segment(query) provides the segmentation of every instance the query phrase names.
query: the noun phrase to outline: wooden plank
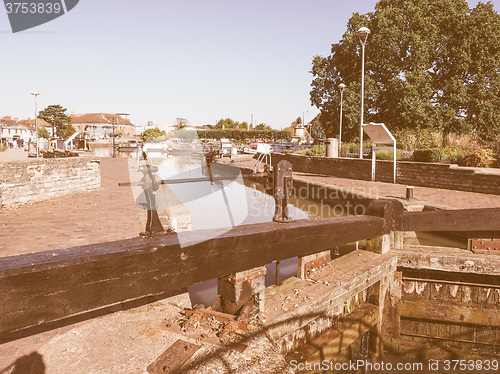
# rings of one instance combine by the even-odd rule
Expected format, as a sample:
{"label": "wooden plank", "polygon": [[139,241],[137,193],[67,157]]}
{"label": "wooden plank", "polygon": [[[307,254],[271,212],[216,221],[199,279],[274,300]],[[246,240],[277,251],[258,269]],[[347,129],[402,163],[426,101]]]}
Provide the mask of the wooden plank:
{"label": "wooden plank", "polygon": [[409,250],[398,250],[398,266],[407,269],[437,271],[455,273],[468,273],[481,275],[500,276],[500,257],[495,255],[481,254],[476,254],[463,250],[455,250],[443,248],[433,251],[429,251],[429,248],[417,248]]}
{"label": "wooden plank", "polygon": [[0,258],[0,292],[2,299],[0,310],[0,334],[45,323],[133,299],[181,289],[193,284],[270,263],[277,260],[306,255],[331,248],[335,246],[380,235],[383,229],[384,219],[375,217],[355,216],[349,217],[294,221],[286,224],[270,223],[238,226],[216,238],[198,243],[199,237],[208,237],[206,232],[184,232],[183,241],[189,235],[189,242],[196,243],[190,246],[181,246],[176,234],[148,238],[138,238],[55,251]]}
{"label": "wooden plank", "polygon": [[[362,293],[366,289],[391,274],[395,271],[396,255],[392,254],[378,255],[362,250],[357,250],[332,261],[331,266],[335,267],[335,272],[322,279],[320,284],[294,278],[290,278],[281,285],[278,293],[271,288],[266,291],[266,307],[265,316],[267,320],[273,322],[266,329],[272,339],[278,342],[295,342],[301,339],[310,337],[308,324],[325,316],[341,315],[347,309],[345,305],[354,295]],[[297,307],[293,307],[295,294],[294,289],[300,290],[300,295],[306,295],[310,298],[297,303]],[[290,352],[291,345],[284,344],[282,353]],[[289,309],[285,311],[281,308],[284,304]],[[286,296],[291,296],[291,300],[285,302]],[[349,306],[350,312],[354,311]],[[328,284],[326,288],[324,281]]]}
{"label": "wooden plank", "polygon": [[[436,283],[429,283],[430,291],[430,300],[441,301],[445,300],[445,291],[446,289],[444,284]],[[429,334],[432,336],[443,337],[448,338],[448,328],[446,324],[439,323],[429,324]]]}
{"label": "wooden plank", "polygon": [[403,231],[495,231],[500,231],[500,208],[490,208],[488,209],[476,209],[454,210],[432,211],[407,212],[403,214]]}
{"label": "wooden plank", "polygon": [[147,368],[147,373],[150,374],[175,373],[195,352],[201,348],[201,346],[193,344],[187,341],[177,340],[163,353],[152,363]]}
{"label": "wooden plank", "polygon": [[422,320],[436,321],[448,323],[467,324],[483,326],[500,326],[500,311],[497,307],[482,305],[475,305],[467,303],[449,301],[428,300],[406,297],[403,298],[399,309],[401,317]]}

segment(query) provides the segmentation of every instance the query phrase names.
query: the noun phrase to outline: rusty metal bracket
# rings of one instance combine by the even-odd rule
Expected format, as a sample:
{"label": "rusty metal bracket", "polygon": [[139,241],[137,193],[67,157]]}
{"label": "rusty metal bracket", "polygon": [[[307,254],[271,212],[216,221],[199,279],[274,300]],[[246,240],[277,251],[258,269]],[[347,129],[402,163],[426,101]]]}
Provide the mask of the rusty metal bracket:
{"label": "rusty metal bracket", "polygon": [[469,239],[469,250],[475,253],[500,254],[500,239]]}
{"label": "rusty metal bracket", "polygon": [[273,195],[275,199],[275,213],[272,221],[284,223],[292,221],[288,213],[288,203],[289,199],[292,194],[293,185],[292,170],[292,164],[286,160],[282,160],[274,167],[274,184]]}

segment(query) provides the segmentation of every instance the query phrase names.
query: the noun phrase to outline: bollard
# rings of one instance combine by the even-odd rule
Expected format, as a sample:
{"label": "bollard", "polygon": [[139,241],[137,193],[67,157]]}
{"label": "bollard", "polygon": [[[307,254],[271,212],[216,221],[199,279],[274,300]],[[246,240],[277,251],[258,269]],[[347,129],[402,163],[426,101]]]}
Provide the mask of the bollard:
{"label": "bollard", "polygon": [[406,186],[406,199],[410,200],[413,199],[413,193],[414,187],[410,186]]}
{"label": "bollard", "polygon": [[338,158],[339,156],[339,144],[338,139],[334,138],[328,138],[326,139],[325,150],[325,156],[328,158]]}

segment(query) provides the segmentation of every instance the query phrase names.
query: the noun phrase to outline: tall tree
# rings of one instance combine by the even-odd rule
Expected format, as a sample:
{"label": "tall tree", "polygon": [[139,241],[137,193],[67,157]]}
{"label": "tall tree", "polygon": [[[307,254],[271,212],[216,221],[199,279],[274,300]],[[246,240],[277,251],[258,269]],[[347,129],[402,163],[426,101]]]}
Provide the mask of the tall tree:
{"label": "tall tree", "polygon": [[73,128],[70,123],[72,118],[66,114],[66,108],[64,108],[60,105],[50,105],[43,110],[39,112],[38,117],[44,120],[52,126],[52,132],[53,136],[58,136],[62,137],[69,136],[75,132]]}
{"label": "tall tree", "polygon": [[266,124],[264,123],[262,123],[255,126],[255,130],[272,130],[272,128]]}
{"label": "tall tree", "polygon": [[166,136],[166,132],[162,130],[161,130],[157,127],[154,128],[145,130],[145,131],[140,134],[140,138],[145,142],[148,142],[160,139]]}
{"label": "tall tree", "polygon": [[241,122],[235,121],[230,118],[225,118],[227,119],[220,119],[213,128],[220,129],[248,129],[248,123],[244,121],[245,122]]}
{"label": "tall tree", "polygon": [[175,124],[175,125],[177,129],[181,129],[187,126],[187,125],[189,121],[185,118],[177,118]]}
{"label": "tall tree", "polygon": [[471,11],[465,0],[380,0],[376,5],[374,12],[363,15],[356,13],[349,19],[346,32],[341,41],[332,45],[332,54],[326,57],[318,56],[313,58],[311,102],[321,110],[320,120],[328,135],[337,134],[340,96],[338,83],[345,82],[343,132],[347,139],[355,139],[359,128],[361,49],[356,32],[362,25],[371,29],[365,53],[365,123],[373,121],[386,123],[390,129],[430,127],[445,131],[468,132],[475,129],[486,139],[490,139],[500,133],[499,105],[494,105],[498,96],[499,42],[498,30],[500,26],[499,16],[490,4],[479,4]]}

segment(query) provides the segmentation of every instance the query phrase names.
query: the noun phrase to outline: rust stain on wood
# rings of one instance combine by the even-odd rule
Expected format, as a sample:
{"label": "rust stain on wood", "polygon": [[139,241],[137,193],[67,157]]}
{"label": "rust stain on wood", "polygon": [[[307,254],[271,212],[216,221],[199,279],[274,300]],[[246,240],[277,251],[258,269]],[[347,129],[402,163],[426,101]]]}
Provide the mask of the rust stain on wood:
{"label": "rust stain on wood", "polygon": [[147,368],[147,372],[150,374],[158,374],[173,373],[181,367],[201,346],[190,343],[186,341],[177,340],[151,364]]}

